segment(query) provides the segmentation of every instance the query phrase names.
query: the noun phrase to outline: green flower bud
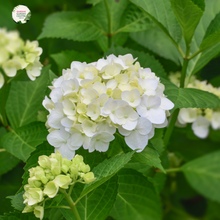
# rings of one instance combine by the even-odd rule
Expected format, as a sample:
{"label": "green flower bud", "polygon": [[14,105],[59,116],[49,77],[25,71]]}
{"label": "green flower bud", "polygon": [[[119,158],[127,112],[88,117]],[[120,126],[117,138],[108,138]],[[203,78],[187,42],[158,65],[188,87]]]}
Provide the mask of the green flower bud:
{"label": "green flower bud", "polygon": [[78,164],[79,165],[81,163],[83,163],[83,157],[80,155],[75,155],[75,156],[72,160],[72,161],[74,164]]}
{"label": "green flower bud", "polygon": [[90,166],[85,164],[86,163],[81,163],[80,166],[80,171],[84,172],[85,173],[89,172],[90,170]]}
{"label": "green flower bud", "polygon": [[50,158],[52,158],[56,159],[60,162],[62,162],[62,158],[63,160],[62,156],[59,151],[56,151],[56,153],[52,153],[50,156]]}
{"label": "green flower bud", "polygon": [[25,184],[27,185],[24,185],[24,190],[27,191],[28,191],[29,187],[30,188],[32,187],[28,184]]}
{"label": "green flower bud", "polygon": [[92,182],[97,178],[94,177],[94,173],[93,172],[89,172],[85,174],[84,174],[83,178],[86,184],[88,184]]}
{"label": "green flower bud", "polygon": [[41,187],[42,184],[41,181],[39,181],[35,176],[28,179],[28,184],[34,188],[38,188]]}
{"label": "green flower bud", "polygon": [[72,181],[72,180],[69,175],[58,175],[53,181],[60,187],[64,189],[68,189],[68,187]]}
{"label": "green flower bud", "polygon": [[55,177],[51,172],[50,173],[46,173],[46,178],[49,180],[53,180]]}
{"label": "green flower bud", "polygon": [[48,156],[42,155],[43,156],[39,156],[38,160],[38,164],[42,167],[45,168],[49,168],[50,170],[51,165],[50,164],[50,160]]}
{"label": "green flower bud", "polygon": [[29,206],[31,206],[40,202],[43,201],[44,197],[43,199],[43,191],[39,188],[30,188],[23,196],[28,198],[23,202],[25,203],[27,202]]}
{"label": "green flower bud", "polygon": [[78,169],[78,165],[72,164],[72,166],[70,168],[70,177],[74,180],[72,181],[76,181],[78,177],[79,173]]}
{"label": "green flower bud", "polygon": [[35,176],[35,168],[33,168],[35,167],[31,168],[27,171],[29,171],[30,178],[31,177]]}
{"label": "green flower bud", "polygon": [[42,220],[44,215],[44,208],[41,206],[36,206],[34,209],[34,213],[37,218],[41,218],[39,219]]}
{"label": "green flower bud", "polygon": [[38,165],[35,169],[35,176],[37,179],[42,181],[44,183],[42,184],[46,184],[48,181],[48,180],[45,175],[44,169],[39,166]]}
{"label": "green flower bud", "polygon": [[50,158],[51,166],[51,170],[52,172],[55,176],[60,174],[61,172],[61,161],[59,161],[55,158]]}
{"label": "green flower bud", "polygon": [[47,183],[43,192],[49,197],[52,198],[56,196],[59,189],[59,187],[55,182],[51,181]]}
{"label": "green flower bud", "polygon": [[33,206],[26,205],[23,211],[22,212],[22,213],[26,213],[31,212],[35,209],[34,208]]}
{"label": "green flower bud", "polygon": [[67,172],[68,172],[71,165],[71,161],[66,158],[63,158],[62,161],[62,168],[61,168],[64,173],[67,174]]}

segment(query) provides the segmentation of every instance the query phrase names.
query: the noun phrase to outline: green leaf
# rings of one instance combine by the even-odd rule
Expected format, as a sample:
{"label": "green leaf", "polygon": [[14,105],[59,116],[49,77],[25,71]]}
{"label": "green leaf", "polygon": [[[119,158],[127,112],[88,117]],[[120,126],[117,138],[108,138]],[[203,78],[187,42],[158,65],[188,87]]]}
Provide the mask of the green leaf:
{"label": "green leaf", "polygon": [[133,4],[129,4],[124,13],[122,17],[121,23],[121,27],[116,31],[118,32],[137,32],[147,30],[155,26],[155,25],[143,11]]}
{"label": "green leaf", "polygon": [[147,14],[158,26],[169,38],[173,38],[177,43],[181,38],[181,29],[179,25],[171,8],[170,2],[169,1],[159,0],[153,0],[155,1],[149,0],[131,0],[132,4],[133,3],[144,10]]}
{"label": "green leaf", "polygon": [[220,158],[220,151],[216,151],[212,153],[211,153],[199,158],[189,162],[182,166],[181,169],[184,173],[188,181],[193,188],[200,193],[206,197],[212,200],[220,202],[220,193],[219,189],[220,181],[220,166],[219,162]]}
{"label": "green leaf", "polygon": [[220,103],[220,99],[215,95],[211,93],[197,89],[187,88],[179,88],[169,81],[162,78],[161,79],[162,82],[165,86],[165,93],[168,97],[175,105],[175,106],[171,111],[172,113],[175,109],[180,108],[214,108],[218,107]]}
{"label": "green leaf", "polygon": [[38,146],[37,147],[35,151],[31,153],[31,155],[28,159],[24,168],[25,172],[22,178],[23,178],[23,185],[27,184],[28,182],[29,174],[28,170],[33,167],[38,166],[38,157],[42,155],[46,155],[48,156],[52,153],[54,152],[54,147],[50,146],[48,142],[45,142]]}
{"label": "green leaf", "polygon": [[152,51],[162,57],[173,61],[174,62],[179,65],[180,61],[181,61],[182,57],[179,53],[177,49],[174,45],[169,39],[158,27],[155,27],[148,30],[142,32],[132,33],[130,34],[131,38],[139,44]]}
{"label": "green leaf", "polygon": [[165,72],[162,66],[159,62],[159,61],[155,59],[155,58],[147,53],[142,52],[133,50],[128,48],[118,47],[113,47],[113,46],[104,54],[106,55],[113,54],[117,56],[120,55],[124,55],[128,53],[132,54],[134,58],[138,58],[137,61],[140,62],[140,65],[145,68],[147,67],[152,69],[151,70],[159,77],[162,77],[166,78],[167,77]]}
{"label": "green leaf", "polygon": [[152,167],[152,166],[156,168],[158,168],[164,172],[165,172],[165,171],[161,164],[161,160],[160,160],[158,152],[149,144],[148,145],[143,151],[139,153],[135,153],[133,157],[138,161],[139,161],[139,162]]}
{"label": "green leaf", "polygon": [[[206,7],[203,15],[197,27],[191,43],[191,53],[194,53],[199,50],[200,45],[203,40],[204,37],[207,29],[211,22],[220,11],[220,7],[219,0],[215,0],[209,1],[211,0],[206,0],[205,3]],[[189,76],[196,73],[197,72],[203,67],[214,57],[219,53],[220,49],[220,42],[207,49],[195,57],[191,60],[190,61],[187,70],[187,76]]]}
{"label": "green leaf", "polygon": [[0,220],[37,220],[39,219],[35,217],[33,213],[32,211],[32,213],[28,213],[24,214],[20,212],[16,211],[8,213],[4,213],[4,216],[0,216]]}
{"label": "green leaf", "polygon": [[93,6],[97,4],[103,0],[87,0],[86,3],[88,4],[92,4]]}
{"label": "green leaf", "polygon": [[164,129],[155,129],[155,133],[152,139],[150,139],[150,142],[160,155],[161,155],[161,154],[164,150],[165,148],[163,140],[163,137]]}
{"label": "green leaf", "polygon": [[[82,220],[105,220],[112,208],[114,204],[116,198],[118,186],[117,181],[117,176],[114,176],[106,182],[88,194],[83,198],[76,204],[76,207]],[[66,210],[62,209],[61,211],[66,219],[69,220],[75,220],[71,210]],[[73,193],[72,194],[73,198],[77,198],[78,196],[78,192],[80,191],[80,187],[76,188],[74,187]],[[82,190],[82,186],[81,184],[81,188]]]}
{"label": "green leaf", "polygon": [[207,48],[212,46],[220,41],[220,14],[219,12],[211,22],[206,31],[206,33],[202,42],[200,46],[200,50],[202,50],[207,49]]}
{"label": "green leaf", "polygon": [[44,123],[40,122],[34,122],[14,130],[4,135],[1,139],[1,145],[10,153],[16,157],[24,161],[26,161],[30,154],[30,153],[34,151],[37,145],[41,144],[42,142],[46,140],[46,137],[48,133]]}
{"label": "green leaf", "polygon": [[98,25],[93,22],[93,17],[90,16],[89,10],[84,10],[86,11],[74,12],[59,12],[49,15],[46,20],[41,34],[39,35],[38,39],[49,38],[61,38],[78,41],[90,41],[95,40],[103,34],[103,30]]}
{"label": "green leaf", "polygon": [[204,8],[204,0],[197,1],[185,0],[171,0],[171,6],[182,29],[184,39],[185,39],[187,47],[191,42],[191,40],[194,34],[196,28],[203,14]]}
{"label": "green leaf", "polygon": [[62,73],[62,70],[65,69],[70,68],[71,63],[74,61],[87,62],[91,62],[91,60],[85,55],[79,52],[72,50],[65,50],[67,51],[62,51],[62,52],[50,55],[54,60],[58,66],[59,68],[59,72]]}
{"label": "green leaf", "polygon": [[14,208],[20,211],[22,211],[24,209],[25,205],[24,203],[23,205],[24,198],[23,200],[23,196],[24,192],[20,192],[22,193],[19,193],[13,196],[9,196],[6,198],[11,199],[11,203]]}
{"label": "green leaf", "polygon": [[89,184],[84,187],[84,189],[81,194],[80,197],[81,198],[96,188],[104,183],[117,173],[117,172],[127,164],[135,152],[136,151],[132,151],[125,154],[124,154],[108,159],[105,160],[93,169],[92,172],[93,172],[95,177],[96,177],[96,180]]}
{"label": "green leaf", "polygon": [[26,125],[32,122],[37,120],[37,114],[38,110],[43,109],[42,104],[42,102],[45,96],[45,91],[46,91],[49,80],[49,75],[48,73],[50,66],[47,66],[43,68],[40,78],[39,76],[35,81],[27,81],[29,82],[21,81],[14,81],[11,86],[10,91],[6,105],[6,112],[11,126],[15,129],[24,125]]}
{"label": "green leaf", "polygon": [[149,182],[146,178],[136,171],[128,169],[124,169],[118,173],[118,183],[119,185],[117,198],[113,208],[110,214],[115,220],[154,220],[158,220],[162,219],[162,211],[160,203],[160,199],[155,190],[153,184]]}

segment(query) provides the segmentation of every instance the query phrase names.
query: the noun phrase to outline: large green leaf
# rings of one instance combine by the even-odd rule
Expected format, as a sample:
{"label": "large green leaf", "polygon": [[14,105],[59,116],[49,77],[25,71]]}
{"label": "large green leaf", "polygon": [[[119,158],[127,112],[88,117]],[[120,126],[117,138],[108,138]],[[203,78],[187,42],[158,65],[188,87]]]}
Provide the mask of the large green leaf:
{"label": "large green leaf", "polygon": [[149,0],[131,0],[131,2],[135,4],[144,10],[147,14],[163,31],[167,36],[171,36],[177,43],[181,38],[181,29],[179,25],[171,8],[170,1],[158,0],[153,0],[155,1]]}
{"label": "large green leaf", "polygon": [[49,15],[46,20],[43,28],[42,32],[38,38],[38,39],[47,38],[63,38],[71,40],[84,41],[90,41],[95,40],[103,34],[103,32],[102,28],[94,22],[93,23],[93,18],[94,17],[90,16],[89,10],[85,10],[87,11],[73,12],[59,12]]}
{"label": "large green leaf", "polygon": [[70,68],[71,62],[75,61],[86,62],[91,62],[91,60],[85,55],[79,52],[72,50],[65,50],[67,51],[62,51],[62,52],[50,55],[55,61],[58,66],[60,75],[62,73],[62,69],[65,69]]}
{"label": "large green leaf", "polygon": [[7,198],[11,199],[11,203],[14,208],[21,211],[24,209],[25,205],[23,202],[24,202],[23,196],[24,192],[20,192],[22,193],[19,193],[13,196],[8,196]]}
{"label": "large green leaf", "polygon": [[[84,197],[76,204],[76,207],[82,220],[105,220],[114,204],[116,198],[118,186],[117,181],[117,176],[114,176],[106,182],[97,188],[95,189]],[[69,220],[75,220],[71,210],[62,209],[61,211],[66,219]],[[83,186],[84,185],[82,185],[75,188],[75,186],[73,191],[72,196],[74,199],[78,197],[79,193]]]}
{"label": "large green leaf", "polygon": [[212,46],[220,41],[220,14],[219,12],[216,16],[211,22],[207,29],[206,33],[202,42],[200,46],[200,50],[203,50],[207,48]]}
{"label": "large green leaf", "polygon": [[161,169],[164,173],[165,171],[163,167],[162,167],[158,152],[149,144],[148,145],[143,151],[139,153],[135,153],[134,155],[134,159],[135,159],[141,163],[142,163],[149,166],[153,166],[153,167]]}
{"label": "large green leaf", "polygon": [[193,0],[171,0],[171,6],[176,16],[176,17],[180,24],[182,29],[184,39],[185,39],[187,46],[191,43],[191,40],[194,34],[196,28],[203,14],[203,12],[205,8],[204,0],[197,1]]}
{"label": "large green leaf", "polygon": [[117,56],[118,55],[123,55],[128,53],[132,54],[134,58],[138,58],[137,61],[140,62],[140,65],[145,68],[147,67],[152,69],[151,70],[159,77],[163,77],[166,78],[166,74],[162,66],[159,62],[158,60],[157,60],[152,56],[146,53],[138,51],[133,50],[128,48],[116,47],[112,47],[104,54],[106,55],[113,54]]}
{"label": "large green leaf", "polygon": [[14,81],[11,86],[10,91],[6,105],[6,111],[10,124],[12,127],[14,129],[30,123],[37,120],[37,114],[38,110],[43,108],[42,106],[42,102],[44,98],[46,89],[49,82],[49,70],[50,66],[45,66],[42,71],[41,76],[34,81]]}
{"label": "large green leaf", "polygon": [[156,192],[152,183],[151,183],[141,174],[134,170],[124,169],[118,173],[118,182],[119,186],[117,198],[113,208],[110,214],[115,220],[160,220],[162,217],[162,211],[160,203],[160,199]]}
{"label": "large green leaf", "polygon": [[148,30],[140,32],[132,33],[130,34],[131,38],[139,44],[152,51],[162,57],[167,59],[171,60],[177,64],[179,64],[182,58],[177,49],[174,45],[169,39],[158,27],[155,27]]}
{"label": "large green leaf", "polygon": [[214,108],[218,107],[220,103],[220,99],[215,95],[211,93],[204,91],[196,89],[188,88],[179,88],[169,81],[162,78],[161,79],[162,82],[165,86],[165,93],[168,97],[175,105],[175,107],[170,111],[173,111],[178,108]]}
{"label": "large green leaf", "polygon": [[[202,42],[205,35],[207,29],[211,22],[220,11],[220,0],[215,0],[209,1],[211,0],[206,0],[205,3],[206,7],[203,15],[195,31],[195,33],[192,39],[191,48],[191,53],[194,53],[199,50],[201,42]],[[220,43],[218,43],[207,49],[195,57],[191,60],[190,60],[187,71],[187,75],[189,76],[197,72],[203,67],[214,57],[219,53],[220,49]]]}
{"label": "large green leaf", "polygon": [[0,27],[5,27],[9,29],[15,29],[16,25],[16,24],[12,19],[12,15],[11,17],[13,8],[14,7],[16,6],[10,2],[12,1],[0,1]]}
{"label": "large green leaf", "polygon": [[219,189],[220,181],[220,151],[216,151],[212,153],[211,153],[199,158],[189,162],[182,166],[181,169],[184,173],[188,181],[193,188],[206,197],[212,200],[220,202],[220,193]]}
{"label": "large green leaf", "polygon": [[34,151],[37,145],[41,144],[42,142],[46,140],[46,137],[48,133],[44,123],[40,122],[34,122],[16,129],[4,135],[1,139],[1,145],[10,153],[16,157],[24,161],[26,161],[30,154],[30,153]]}
{"label": "large green leaf", "polygon": [[116,31],[119,32],[134,32],[143,31],[155,26],[155,25],[143,11],[133,4],[129,4],[122,16],[121,25],[121,27]]}
{"label": "large green leaf", "polygon": [[128,153],[113,157],[114,158],[107,159],[105,160],[93,169],[92,172],[93,172],[95,177],[96,177],[96,180],[88,185],[86,185],[80,196],[80,198],[81,198],[99,186],[104,183],[117,173],[120,169],[124,167],[130,160],[135,151],[131,151],[133,152],[128,152]]}

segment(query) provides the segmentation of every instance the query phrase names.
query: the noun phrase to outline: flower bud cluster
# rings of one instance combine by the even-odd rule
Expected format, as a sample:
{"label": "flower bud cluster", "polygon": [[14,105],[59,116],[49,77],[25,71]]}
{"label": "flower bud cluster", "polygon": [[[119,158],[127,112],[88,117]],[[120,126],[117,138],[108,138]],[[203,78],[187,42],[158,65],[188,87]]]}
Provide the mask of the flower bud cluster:
{"label": "flower bud cluster", "polygon": [[77,154],[71,161],[66,158],[62,158],[62,157],[59,151],[55,152],[57,153],[52,153],[49,157],[44,155],[40,156],[38,160],[39,166],[34,167],[29,169],[29,173],[30,177],[28,180],[28,184],[24,186],[25,193],[23,195],[25,207],[23,213],[31,212],[33,211],[36,217],[42,219],[44,214],[44,203],[45,197],[53,198],[58,194],[59,188],[64,189],[68,189],[72,185],[77,182],[88,184],[95,180],[93,172],[90,172],[90,166],[85,164],[83,161],[83,157]]}
{"label": "flower bud cluster", "polygon": [[90,152],[97,151],[104,152],[108,150],[109,144],[114,138],[114,134],[118,128],[119,133],[125,136],[125,141],[130,148],[134,150],[139,148],[138,152],[142,151],[148,143],[148,139],[153,137],[155,128],[161,128],[167,126],[167,121],[166,117],[170,114],[168,110],[172,109],[174,105],[164,94],[164,85],[160,83],[160,79],[152,72],[150,68],[142,68],[137,60],[130,54],[120,56],[110,55],[105,59],[99,59],[97,62],[89,63],[73,61],[70,69],[63,70],[62,76],[52,82],[50,98],[46,97],[42,104],[49,112],[47,123],[50,133],[47,138],[48,142],[53,146],[60,151],[62,155],[70,159],[74,156],[76,150],[82,146]]}
{"label": "flower bud cluster", "polygon": [[[179,111],[177,126],[186,126],[187,123],[192,123],[192,129],[195,135],[200,138],[206,138],[208,135],[210,126],[215,130],[220,129],[220,105],[219,107],[215,109],[211,109],[207,108],[208,109],[192,108],[186,108],[180,109],[180,113]],[[217,88],[212,86],[212,85],[205,80],[206,81],[203,81],[197,80],[195,76],[192,76],[187,86],[187,88],[193,88],[198,89],[209,92],[214,94],[220,98],[220,87]],[[178,73],[173,73],[169,75],[170,79],[174,84],[179,85],[181,74],[182,73],[176,72]]]}
{"label": "flower bud cluster", "polygon": [[[42,53],[42,48],[38,46],[38,41],[32,41],[32,42],[28,40],[25,42],[19,37],[19,33],[16,31],[6,31],[6,29],[0,28],[0,68],[2,68],[5,74],[9,77],[14,77],[17,73],[18,70],[22,69],[26,69],[27,74],[29,78],[33,81],[34,79],[40,75],[41,71],[42,65],[39,60]],[[0,72],[0,89],[3,85],[5,80],[3,75],[1,71]]]}

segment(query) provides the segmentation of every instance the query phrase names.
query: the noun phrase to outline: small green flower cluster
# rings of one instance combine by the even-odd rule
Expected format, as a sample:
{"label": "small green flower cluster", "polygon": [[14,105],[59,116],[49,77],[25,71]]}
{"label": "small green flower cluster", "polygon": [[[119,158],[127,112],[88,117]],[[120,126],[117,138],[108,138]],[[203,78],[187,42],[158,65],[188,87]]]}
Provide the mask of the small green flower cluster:
{"label": "small green flower cluster", "polygon": [[30,178],[28,179],[28,183],[24,187],[25,192],[23,195],[25,207],[23,213],[31,212],[33,211],[36,217],[42,219],[44,215],[44,208],[45,196],[53,198],[58,194],[59,188],[64,189],[68,189],[70,185],[72,185],[77,182],[88,184],[95,180],[93,172],[90,172],[90,166],[83,162],[83,157],[77,154],[71,161],[66,158],[62,158],[62,157],[59,151],[55,152],[57,153],[52,153],[49,157],[44,155],[40,156],[38,160],[39,166],[34,167],[29,170]]}

